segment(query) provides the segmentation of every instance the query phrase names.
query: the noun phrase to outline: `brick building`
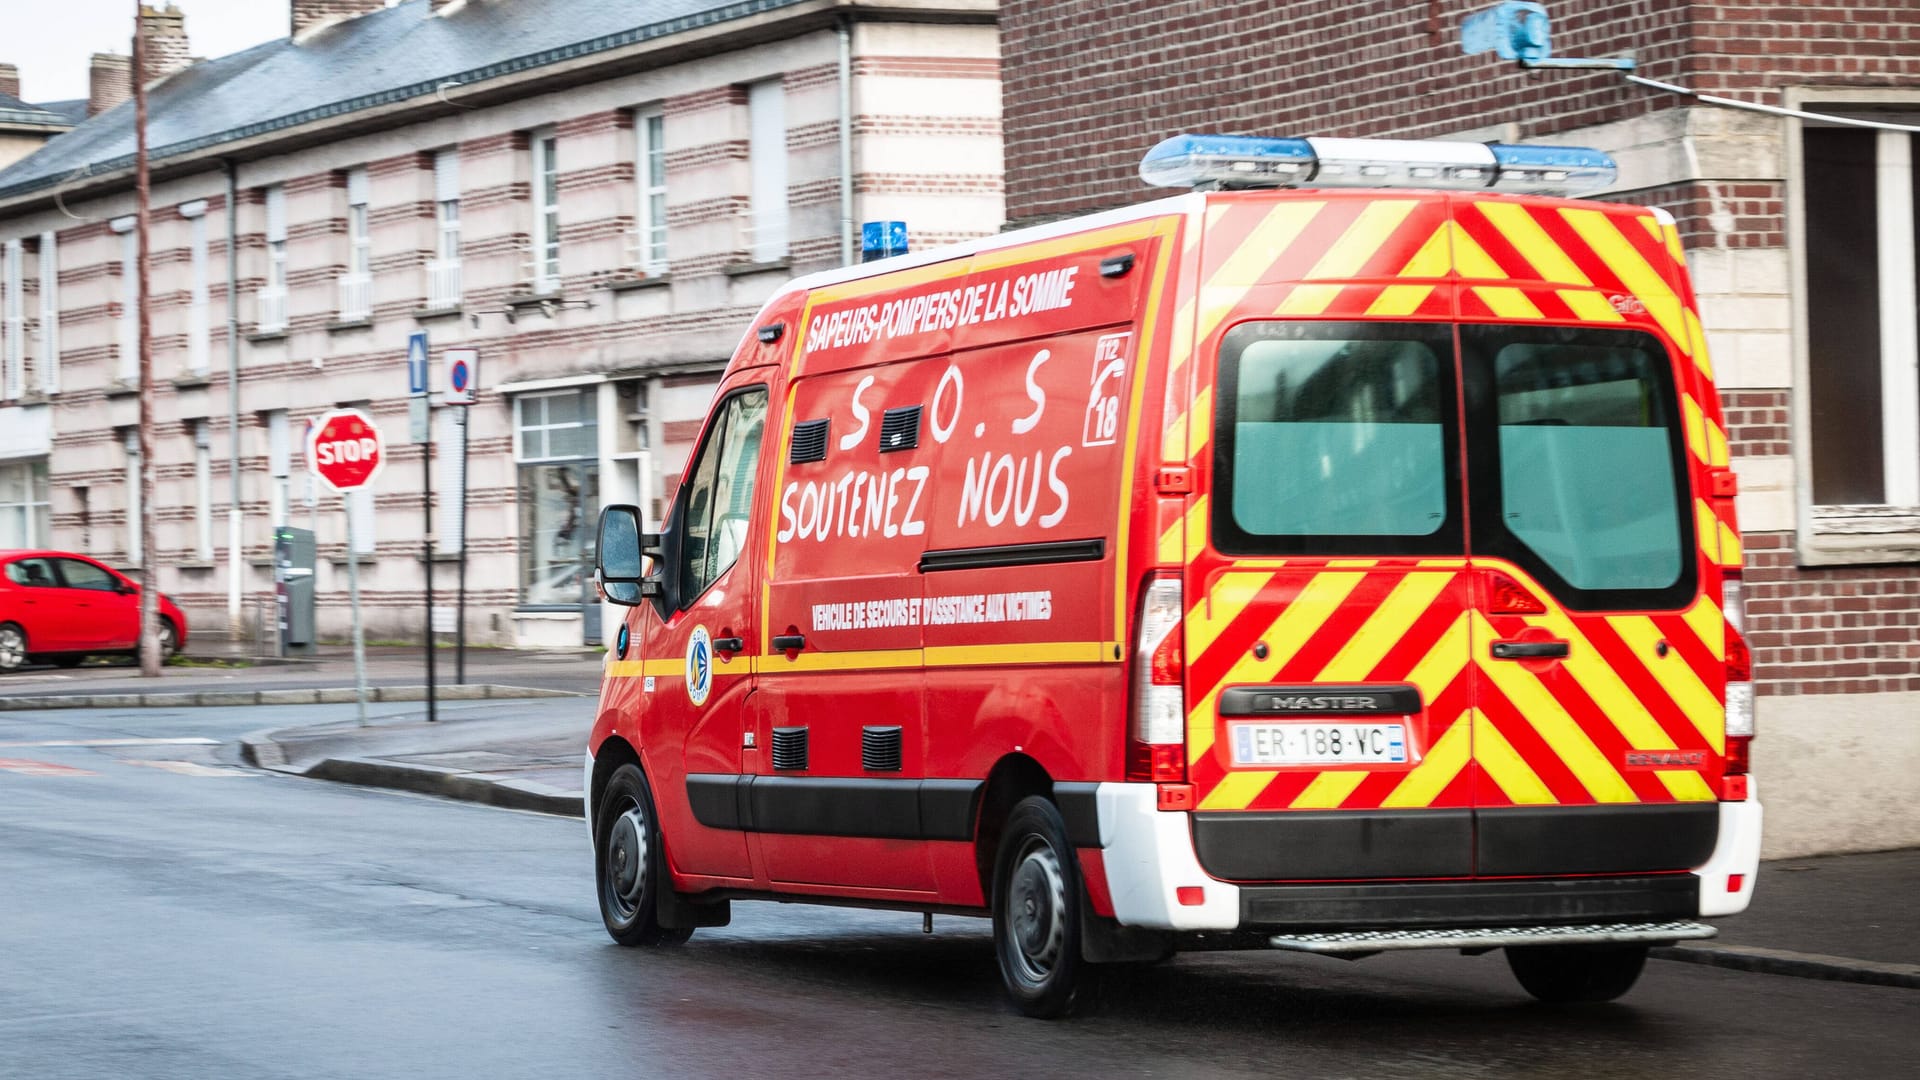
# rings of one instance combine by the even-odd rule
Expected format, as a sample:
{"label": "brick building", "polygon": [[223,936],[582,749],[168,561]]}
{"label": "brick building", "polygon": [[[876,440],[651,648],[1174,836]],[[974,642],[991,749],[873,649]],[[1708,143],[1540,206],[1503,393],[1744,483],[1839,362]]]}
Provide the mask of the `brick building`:
{"label": "brick building", "polygon": [[[1155,197],[1136,176],[1142,152],[1178,131],[1561,142],[1607,149],[1622,166],[1612,199],[1666,207],[1681,223],[1729,421],[1746,543],[1749,626],[1761,699],[1755,769],[1768,789],[1770,854],[1920,844],[1914,777],[1920,756],[1920,323],[1916,313],[1916,202],[1920,200],[1920,136],[1714,107],[1630,83],[1614,72],[1525,72],[1487,56],[1462,55],[1458,23],[1483,0],[1383,4],[1006,0],[1001,11],[1008,217],[1018,225]],[[1920,6],[1909,0],[1838,0],[1769,4],[1597,0],[1549,5],[1556,56],[1634,56],[1644,77],[1745,101],[1903,124],[1920,123]]]}
{"label": "brick building", "polygon": [[[0,174],[0,295],[8,320],[0,378],[0,546],[47,545],[90,553],[129,568],[150,557],[197,631],[252,621],[270,593],[272,527],[313,525],[320,537],[320,634],[346,633],[345,517],[337,496],[312,497],[302,460],[305,421],[337,405],[367,408],[387,432],[390,461],[375,493],[351,501],[370,637],[415,636],[423,629],[423,449],[410,444],[404,359],[410,334],[480,350],[481,402],[471,410],[469,481],[459,473],[451,410],[436,414],[434,541],[470,559],[469,638],[485,642],[595,643],[602,608],[590,599],[591,527],[602,501],[635,501],[659,514],[700,426],[714,382],[759,304],[791,276],[858,260],[861,221],[906,220],[916,246],[993,233],[1003,222],[993,0],[874,5],[863,0],[402,0],[291,0],[290,36],[228,57],[192,62],[181,11],[147,8],[153,182],[151,312],[157,399],[156,506],[139,506],[131,115],[125,62],[95,57],[96,115]],[[139,550],[142,513],[155,517],[157,552]],[[465,483],[468,521],[451,512]]]}

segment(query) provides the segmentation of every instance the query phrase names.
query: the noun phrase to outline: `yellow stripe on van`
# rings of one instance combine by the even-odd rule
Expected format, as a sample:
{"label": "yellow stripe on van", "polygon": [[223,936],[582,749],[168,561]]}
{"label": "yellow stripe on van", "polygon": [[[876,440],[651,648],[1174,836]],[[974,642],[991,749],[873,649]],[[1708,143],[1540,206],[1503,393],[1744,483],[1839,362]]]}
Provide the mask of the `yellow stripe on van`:
{"label": "yellow stripe on van", "polygon": [[1451,259],[1454,270],[1463,278],[1490,280],[1503,280],[1510,277],[1457,222],[1448,221],[1447,226],[1452,248]]}
{"label": "yellow stripe on van", "polygon": [[1403,278],[1426,278],[1437,279],[1446,277],[1452,266],[1450,231],[1458,227],[1449,219],[1439,225],[1397,275]]}
{"label": "yellow stripe on van", "polygon": [[1370,316],[1399,318],[1409,316],[1419,309],[1435,289],[1432,285],[1396,285],[1387,286],[1369,307],[1366,314]]}
{"label": "yellow stripe on van", "polygon": [[1200,810],[1229,810],[1242,809],[1249,805],[1278,774],[1272,770],[1254,771],[1230,771],[1213,787],[1201,801]]}
{"label": "yellow stripe on van", "polygon": [[1690,308],[1683,311],[1693,358],[1701,373],[1710,381],[1713,377],[1713,371],[1703,327],[1696,313]]}
{"label": "yellow stripe on van", "polygon": [[1348,279],[1355,277],[1406,219],[1418,204],[1418,200],[1393,200],[1379,199],[1370,202],[1350,226],[1305,275],[1302,280]]}
{"label": "yellow stripe on van", "polygon": [[1694,352],[1693,341],[1686,326],[1681,301],[1667,282],[1627,240],[1605,213],[1596,210],[1565,208],[1560,211],[1562,217],[1616,275],[1628,291],[1643,302],[1652,316],[1682,352],[1690,355]]}
{"label": "yellow stripe on van", "polygon": [[[1140,320],[1130,395],[1123,437],[1122,459],[1119,477],[1122,492],[1132,490],[1133,479],[1140,464],[1141,417],[1149,364],[1159,331],[1158,324],[1168,269],[1174,258],[1172,239],[1179,226],[1178,218],[1159,218],[1145,235],[1158,238],[1152,275],[1145,296],[1145,306]],[[1114,573],[1111,597],[1113,628],[1111,640],[1125,641],[1128,603],[1127,559],[1123,555],[1114,559]],[[1127,498],[1116,499],[1115,551],[1125,554],[1129,549],[1132,506]]]}
{"label": "yellow stripe on van", "polygon": [[1718,525],[1718,556],[1721,567],[1738,568],[1743,565],[1743,553],[1741,540],[1739,534],[1722,520]]}
{"label": "yellow stripe on van", "polygon": [[1192,461],[1211,440],[1213,415],[1213,387],[1209,385],[1200,389],[1195,396],[1185,427],[1187,442],[1187,459]]}
{"label": "yellow stripe on van", "polygon": [[1195,660],[1204,653],[1225,629],[1243,613],[1247,606],[1272,579],[1273,574],[1264,572],[1228,572],[1215,581],[1205,597],[1190,605],[1184,622],[1186,655]]}
{"label": "yellow stripe on van", "polygon": [[1409,772],[1380,803],[1382,808],[1415,808],[1428,806],[1459,774],[1471,757],[1472,723],[1464,713],[1444,733],[1438,741],[1428,748],[1422,762]]}
{"label": "yellow stripe on van", "polygon": [[1709,561],[1719,565],[1723,564],[1720,551],[1719,519],[1705,499],[1695,498],[1696,526],[1699,547]]}
{"label": "yellow stripe on van", "polygon": [[1575,289],[1559,289],[1557,294],[1579,320],[1586,322],[1602,322],[1615,323],[1624,322],[1624,318],[1600,292]]}
{"label": "yellow stripe on van", "polygon": [[1719,606],[1703,595],[1683,615],[1684,620],[1717,661],[1725,661],[1726,634],[1725,617]]}
{"label": "yellow stripe on van", "polygon": [[1272,266],[1276,264],[1325,206],[1324,202],[1290,202],[1276,206],[1243,238],[1201,289],[1197,324],[1192,339],[1192,348],[1197,349],[1242,302],[1248,289]]}
{"label": "yellow stripe on van", "polygon": [[1710,458],[1706,439],[1704,414],[1699,404],[1691,394],[1681,393],[1681,403],[1683,418],[1683,425],[1688,445],[1694,456],[1704,463]]}
{"label": "yellow stripe on van", "polygon": [[1346,287],[1338,285],[1299,284],[1294,287],[1277,308],[1276,313],[1283,316],[1316,316],[1321,314],[1338,298]]}
{"label": "yellow stripe on van", "polygon": [[1524,207],[1516,203],[1487,201],[1473,204],[1533,268],[1543,281],[1569,285],[1590,286],[1592,282]]}
{"label": "yellow stripe on van", "polygon": [[1648,616],[1616,615],[1607,618],[1607,622],[1621,638],[1635,658],[1653,675],[1680,709],[1702,734],[1716,754],[1724,749],[1724,707],[1678,652],[1670,651],[1663,657],[1657,654],[1657,645],[1664,635]]}
{"label": "yellow stripe on van", "polygon": [[790,659],[782,652],[758,658],[757,672],[762,675],[779,675],[791,673],[849,670],[875,670],[920,667],[924,661],[922,650],[917,649],[836,652],[802,652]]}
{"label": "yellow stripe on van", "polygon": [[1406,574],[1334,658],[1318,673],[1315,682],[1364,682],[1390,650],[1400,643],[1412,626],[1429,608],[1456,575],[1445,572],[1417,572]]}
{"label": "yellow stripe on van", "polygon": [[[1625,803],[1639,801],[1629,785],[1579,725],[1537,677],[1511,662],[1480,663],[1481,671],[1560,758],[1597,803]],[[1474,638],[1491,642],[1498,636],[1484,616],[1474,615]]]}
{"label": "yellow stripe on van", "polygon": [[926,665],[930,667],[942,666],[1023,665],[1109,662],[1115,659],[1113,642],[1033,642],[1011,644],[949,646],[928,646],[924,649]]}
{"label": "yellow stripe on van", "polygon": [[1709,802],[1718,800],[1716,794],[1703,778],[1693,770],[1657,770],[1655,776],[1666,788],[1676,802]]}
{"label": "yellow stripe on van", "polygon": [[1706,460],[1711,467],[1727,467],[1729,462],[1728,438],[1720,425],[1710,418],[1704,418],[1704,424],[1707,440],[1708,454]]}
{"label": "yellow stripe on van", "polygon": [[1475,286],[1474,291],[1498,317],[1513,319],[1542,319],[1543,314],[1521,289],[1512,287],[1486,286]]}
{"label": "yellow stripe on van", "polygon": [[1368,770],[1348,770],[1320,772],[1295,798],[1289,806],[1294,809],[1333,809],[1339,807],[1352,792],[1373,773]]}
{"label": "yellow stripe on van", "polygon": [[1675,744],[1664,728],[1653,718],[1638,695],[1631,690],[1564,612],[1556,608],[1548,615],[1531,617],[1526,621],[1569,643],[1569,652],[1562,665],[1612,723],[1633,749],[1643,750],[1675,749]]}
{"label": "yellow stripe on van", "polygon": [[1469,710],[1472,726],[1474,758],[1490,778],[1498,785],[1509,801],[1516,805],[1550,805],[1558,801],[1537,774],[1493,723],[1477,710]]}

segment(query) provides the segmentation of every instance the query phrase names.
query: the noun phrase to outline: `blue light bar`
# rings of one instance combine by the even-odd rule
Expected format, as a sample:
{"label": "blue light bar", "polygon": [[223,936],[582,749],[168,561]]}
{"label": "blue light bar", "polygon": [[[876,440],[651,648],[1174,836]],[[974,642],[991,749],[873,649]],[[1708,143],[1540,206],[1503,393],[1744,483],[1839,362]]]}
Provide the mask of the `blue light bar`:
{"label": "blue light bar", "polygon": [[1434,141],[1179,135],[1163,141],[1147,153],[1139,168],[1142,179],[1150,185],[1208,190],[1254,188],[1415,188],[1569,195],[1594,191],[1612,184],[1618,174],[1614,162],[1605,153],[1585,148]]}

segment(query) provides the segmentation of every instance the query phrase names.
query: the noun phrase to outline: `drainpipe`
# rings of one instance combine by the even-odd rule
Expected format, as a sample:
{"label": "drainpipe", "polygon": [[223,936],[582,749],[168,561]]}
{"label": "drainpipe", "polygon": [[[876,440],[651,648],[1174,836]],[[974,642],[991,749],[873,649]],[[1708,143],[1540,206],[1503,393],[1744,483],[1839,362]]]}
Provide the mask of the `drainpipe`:
{"label": "drainpipe", "polygon": [[228,360],[230,506],[228,517],[228,612],[231,633],[237,641],[244,637],[242,602],[242,528],[239,420],[239,352],[237,226],[237,165],[230,159],[223,162],[226,176],[226,208],[227,344]]}
{"label": "drainpipe", "polygon": [[841,231],[841,258],[843,267],[855,262],[852,144],[851,42],[849,16],[841,15],[836,22],[839,52],[839,152]]}

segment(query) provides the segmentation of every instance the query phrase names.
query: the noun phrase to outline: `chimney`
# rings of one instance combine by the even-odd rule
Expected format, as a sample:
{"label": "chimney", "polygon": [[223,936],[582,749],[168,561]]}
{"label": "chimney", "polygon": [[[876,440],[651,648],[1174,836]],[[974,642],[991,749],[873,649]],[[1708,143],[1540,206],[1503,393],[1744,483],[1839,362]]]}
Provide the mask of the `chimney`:
{"label": "chimney", "polygon": [[387,5],[385,0],[291,0],[291,32],[293,37],[298,38],[320,27],[384,9]]}
{"label": "chimney", "polygon": [[139,19],[147,50],[144,82],[149,86],[188,66],[192,63],[188,38],[184,25],[184,14],[170,2],[163,8],[141,4]]}
{"label": "chimney", "polygon": [[90,62],[90,90],[88,104],[88,117],[94,116],[113,108],[132,97],[131,68],[131,57],[108,53],[95,53]]}
{"label": "chimney", "polygon": [[21,87],[18,69],[16,65],[8,63],[0,63],[0,95],[8,96],[18,99],[21,95]]}

